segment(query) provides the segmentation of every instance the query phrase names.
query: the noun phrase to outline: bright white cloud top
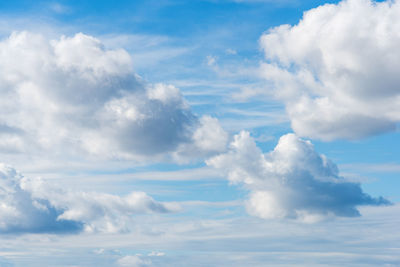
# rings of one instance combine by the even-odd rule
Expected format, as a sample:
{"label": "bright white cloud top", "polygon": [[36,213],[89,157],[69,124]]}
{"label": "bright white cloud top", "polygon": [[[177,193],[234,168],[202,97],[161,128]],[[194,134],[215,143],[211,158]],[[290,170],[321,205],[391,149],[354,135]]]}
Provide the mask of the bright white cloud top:
{"label": "bright white cloud top", "polygon": [[282,136],[274,150],[267,154],[263,154],[249,134],[244,131],[235,136],[228,152],[214,157],[208,160],[208,164],[225,172],[230,182],[237,184],[243,184],[250,192],[250,198],[247,202],[247,209],[250,214],[266,219],[285,218],[297,219],[307,222],[312,222],[328,216],[341,216],[348,217],[361,216],[356,206],[367,205],[386,205],[390,203],[383,198],[374,198],[363,192],[359,184],[347,181],[339,175],[337,166],[323,155],[317,153],[310,141],[306,141],[293,134],[289,134]]}
{"label": "bright white cloud top", "polygon": [[305,12],[302,20],[295,26],[283,25],[271,29],[261,37],[261,45],[268,63],[263,64],[263,75],[275,84],[277,97],[285,102],[287,111],[291,119],[292,128],[298,135],[325,140],[342,139],[355,139],[394,130],[400,119],[400,77],[398,73],[400,66],[400,3],[396,1],[373,2],[369,0],[349,0],[334,4],[327,4]]}
{"label": "bright white cloud top", "polygon": [[[130,55],[124,50],[108,50],[95,38],[79,33],[72,37],[62,37],[58,40],[48,40],[43,36],[26,32],[12,33],[12,35],[0,43],[0,90],[2,95],[0,117],[0,133],[2,137],[0,143],[2,153],[22,153],[34,155],[43,150],[42,157],[49,153],[53,156],[67,154],[76,156],[82,153],[102,158],[123,158],[134,159],[155,157],[173,153],[176,158],[180,159],[180,151],[185,151],[185,158],[198,157],[224,149],[227,136],[216,119],[208,116],[200,119],[193,114],[177,88],[171,85],[160,84],[150,85],[141,80],[133,71]],[[213,136],[213,132],[219,132],[218,137]]]}

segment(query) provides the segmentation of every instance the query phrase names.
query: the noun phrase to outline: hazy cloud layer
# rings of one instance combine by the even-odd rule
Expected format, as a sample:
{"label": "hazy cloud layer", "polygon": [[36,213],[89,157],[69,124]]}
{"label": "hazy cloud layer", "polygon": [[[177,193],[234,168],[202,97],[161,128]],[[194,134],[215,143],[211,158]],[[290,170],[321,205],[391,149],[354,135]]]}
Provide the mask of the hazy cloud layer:
{"label": "hazy cloud layer", "polygon": [[175,157],[180,146],[192,146],[193,154],[186,156],[197,156],[217,150],[222,147],[210,145],[213,137],[206,133],[213,127],[218,131],[222,129],[215,118],[198,118],[194,115],[176,87],[164,84],[147,84],[133,72],[131,58],[127,52],[121,49],[107,50],[98,39],[79,33],[72,37],[62,37],[58,40],[47,40],[44,36],[26,32],[14,33],[6,39],[0,42],[0,91],[2,95],[0,117],[0,148],[3,153],[22,153],[35,155],[42,151],[42,156],[53,155],[80,155],[81,153],[109,158],[126,158],[155,157],[175,152]]}
{"label": "hazy cloud layer", "polygon": [[366,0],[348,0],[335,4],[327,4],[305,12],[301,21],[296,26],[284,25],[271,29],[261,37],[261,47],[265,51],[266,63],[262,65],[263,75],[275,84],[277,97],[285,102],[287,111],[291,119],[293,129],[298,135],[327,140],[340,138],[354,139],[394,130],[400,119],[400,77],[398,73],[400,66],[400,2],[396,1],[377,2]]}
{"label": "hazy cloud layer", "polygon": [[235,184],[243,184],[250,192],[250,197],[247,203],[247,209],[250,214],[266,219],[279,218],[292,218],[310,222],[318,220],[326,216],[337,216],[352,217],[361,215],[356,206],[365,205],[381,205],[390,204],[387,200],[381,198],[374,198],[363,192],[359,184],[350,182],[339,176],[337,166],[323,155],[318,154],[311,143],[299,138],[293,134],[289,134],[282,136],[274,150],[267,154],[263,154],[247,131],[235,136],[228,152],[214,157],[208,160],[207,164],[223,171],[231,182]]}
{"label": "hazy cloud layer", "polygon": [[25,178],[14,169],[1,163],[0,166],[0,232],[7,233],[30,232],[52,232],[56,233],[85,231],[90,232],[96,231],[105,232],[118,232],[128,230],[128,225],[134,214],[147,213],[163,213],[175,211],[179,208],[175,203],[159,203],[143,192],[133,192],[124,197],[104,193],[69,191],[51,186],[43,180]]}

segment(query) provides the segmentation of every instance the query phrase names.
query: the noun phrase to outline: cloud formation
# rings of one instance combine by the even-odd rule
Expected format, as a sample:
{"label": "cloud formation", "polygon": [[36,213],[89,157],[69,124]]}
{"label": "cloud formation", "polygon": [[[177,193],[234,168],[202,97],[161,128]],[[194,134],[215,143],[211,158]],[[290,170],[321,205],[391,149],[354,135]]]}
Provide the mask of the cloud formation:
{"label": "cloud formation", "polygon": [[263,154],[247,131],[243,131],[235,136],[228,152],[214,157],[208,160],[207,164],[223,171],[231,182],[235,184],[243,184],[250,192],[250,197],[247,203],[247,209],[250,214],[266,219],[283,218],[297,219],[308,222],[313,222],[327,216],[339,216],[348,217],[361,216],[356,206],[367,205],[386,205],[390,203],[383,198],[374,198],[363,192],[359,184],[350,182],[339,175],[337,166],[323,155],[318,154],[311,143],[300,138],[293,134],[289,134],[282,136],[274,150],[267,154]]}
{"label": "cloud formation", "polygon": [[400,66],[400,51],[398,47],[400,43],[400,1],[395,1],[345,0],[337,4],[327,4],[305,12],[298,24],[293,26],[283,25],[271,29],[262,36],[260,42],[267,61],[262,66],[263,76],[274,83],[276,96],[285,102],[287,111],[290,117],[293,130],[300,136],[325,140],[342,139],[356,139],[389,131],[393,131],[400,120],[400,77],[398,73]]}
{"label": "cloud formation", "polygon": [[174,203],[159,203],[143,192],[133,192],[124,197],[104,193],[69,191],[52,186],[40,179],[31,179],[24,177],[11,167],[1,163],[0,168],[0,232],[6,233],[43,232],[61,233],[82,231],[91,232],[117,232],[129,230],[128,225],[134,214],[151,213],[165,213],[175,211],[180,208]]}
{"label": "cloud formation", "polygon": [[62,37],[58,40],[49,40],[41,35],[24,32],[17,32],[0,42],[0,91],[2,95],[0,117],[0,150],[4,153],[22,153],[35,155],[42,151],[44,156],[50,153],[54,156],[71,154],[75,155],[86,154],[108,158],[128,158],[155,157],[178,151],[180,146],[191,145],[195,153],[191,156],[216,151],[215,147],[209,146],[207,141],[199,138],[197,132],[215,126],[217,131],[221,129],[216,119],[198,118],[194,115],[176,87],[165,84],[147,84],[133,72],[131,56],[122,49],[108,50],[96,38],[79,33],[72,37]]}
{"label": "cloud formation", "polygon": [[152,262],[151,261],[151,260],[146,259],[142,259],[140,256],[142,255],[128,255],[119,259],[117,262],[119,266],[130,267],[137,267],[150,266]]}

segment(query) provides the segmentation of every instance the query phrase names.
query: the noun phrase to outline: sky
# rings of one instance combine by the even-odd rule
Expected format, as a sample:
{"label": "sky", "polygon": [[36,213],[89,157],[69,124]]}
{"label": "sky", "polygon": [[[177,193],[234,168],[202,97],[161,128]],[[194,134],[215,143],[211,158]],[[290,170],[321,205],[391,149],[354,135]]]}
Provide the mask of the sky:
{"label": "sky", "polygon": [[239,0],[31,1],[0,1],[0,211],[0,266],[80,266],[400,266],[400,235],[398,228],[400,221],[400,144],[399,140],[400,104],[400,5],[398,1],[345,0],[341,1],[283,0]]}

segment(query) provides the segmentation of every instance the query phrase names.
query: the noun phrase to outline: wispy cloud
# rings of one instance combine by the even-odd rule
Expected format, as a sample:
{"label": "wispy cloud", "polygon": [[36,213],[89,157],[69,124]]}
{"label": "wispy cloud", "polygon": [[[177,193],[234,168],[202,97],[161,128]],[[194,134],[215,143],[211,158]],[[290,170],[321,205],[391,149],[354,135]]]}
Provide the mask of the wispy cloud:
{"label": "wispy cloud", "polygon": [[[1,248],[4,259],[20,265],[28,261],[31,266],[40,266],[43,259],[47,262],[54,262],[54,266],[65,266],[65,261],[68,257],[70,265],[76,265],[82,262],[96,263],[96,266],[117,266],[117,260],[130,255],[137,255],[144,260],[151,260],[154,266],[175,266],[180,263],[190,267],[193,262],[204,265],[233,266],[242,266],[250,263],[255,266],[298,265],[299,260],[304,266],[335,265],[339,266],[356,264],[365,266],[390,265],[397,266],[400,262],[398,251],[398,241],[399,205],[384,207],[362,207],[363,217],[318,223],[310,227],[290,222],[271,222],[267,224],[260,219],[248,217],[237,217],[233,219],[215,220],[178,218],[161,221],[157,218],[142,218],[142,224],[138,226],[140,230],[131,233],[64,236],[33,235],[28,237],[18,236],[11,239],[1,236]],[[164,256],[159,257],[147,256],[153,251],[164,252]],[[103,253],[93,253],[94,249]],[[40,252],[41,260],[37,257]]]}
{"label": "wispy cloud", "polygon": [[341,165],[343,169],[352,170],[360,172],[381,173],[399,173],[400,171],[400,164],[396,163],[379,163],[381,164],[373,163],[354,163],[350,164],[343,164]]}

